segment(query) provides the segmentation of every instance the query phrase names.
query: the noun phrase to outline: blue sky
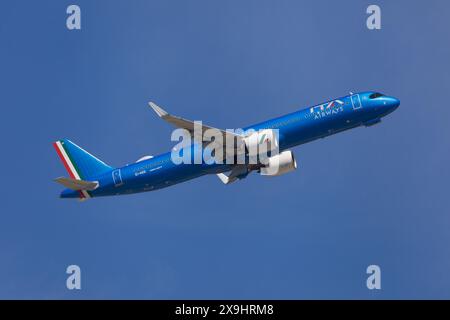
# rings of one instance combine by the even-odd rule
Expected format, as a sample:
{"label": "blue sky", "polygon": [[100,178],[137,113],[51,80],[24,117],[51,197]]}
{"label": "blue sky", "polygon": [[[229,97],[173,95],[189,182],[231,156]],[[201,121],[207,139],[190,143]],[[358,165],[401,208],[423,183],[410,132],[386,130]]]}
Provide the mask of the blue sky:
{"label": "blue sky", "polygon": [[[155,1],[47,1],[11,1],[2,4],[0,15],[0,75],[2,115],[2,192],[0,234],[0,298],[228,299],[381,298],[450,298],[449,204],[450,116],[446,95],[450,89],[448,1],[376,1],[382,11],[382,30],[370,32],[366,27],[368,1]],[[377,90],[401,99],[401,107],[376,127],[359,128],[293,149],[300,169],[282,177],[266,178],[255,175],[227,187],[212,175],[159,191],[123,197],[96,199],[84,203],[58,199],[61,188],[51,180],[66,173],[51,145],[54,140],[67,137],[115,167],[132,162],[144,155],[169,151],[171,128],[148,109],[147,102],[152,99],[172,113],[222,128],[238,128],[356,91]],[[67,6],[76,2],[82,9],[82,30],[68,31],[65,24]],[[82,272],[82,291],[68,291],[65,286],[67,265],[78,264]],[[366,267],[372,263],[382,267],[382,290],[369,291],[366,287]]]}

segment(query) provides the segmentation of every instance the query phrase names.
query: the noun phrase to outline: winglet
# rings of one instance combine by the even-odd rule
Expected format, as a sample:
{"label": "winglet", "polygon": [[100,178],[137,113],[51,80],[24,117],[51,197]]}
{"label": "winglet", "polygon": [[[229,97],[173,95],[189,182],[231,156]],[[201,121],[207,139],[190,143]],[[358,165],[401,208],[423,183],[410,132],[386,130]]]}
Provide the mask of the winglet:
{"label": "winglet", "polygon": [[231,183],[237,180],[238,179],[237,177],[230,174],[230,176],[225,175],[227,174],[222,173],[218,173],[217,176],[222,182],[222,183],[226,184],[226,185]]}
{"label": "winglet", "polygon": [[219,173],[218,175],[217,173],[218,178],[225,184],[228,184],[230,179],[229,178],[228,176],[223,173]]}
{"label": "winglet", "polygon": [[168,112],[167,112],[154,103],[153,102],[149,102],[149,106],[155,111],[158,116],[162,118],[168,115]]}
{"label": "winglet", "polygon": [[236,165],[236,166],[232,168],[231,172],[227,175],[223,173],[218,173],[217,176],[224,184],[229,184],[239,179],[243,179],[244,178],[248,175],[250,171],[248,169],[246,165]]}

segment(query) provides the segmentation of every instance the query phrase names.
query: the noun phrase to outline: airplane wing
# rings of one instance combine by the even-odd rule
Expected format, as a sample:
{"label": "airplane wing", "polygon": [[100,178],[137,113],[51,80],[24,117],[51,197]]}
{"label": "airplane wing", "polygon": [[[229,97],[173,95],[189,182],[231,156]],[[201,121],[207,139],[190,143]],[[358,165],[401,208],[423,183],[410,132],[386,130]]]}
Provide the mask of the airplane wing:
{"label": "airplane wing", "polygon": [[[200,143],[204,143],[203,139],[203,135],[205,131],[209,129],[213,129],[218,131],[222,134],[223,140],[223,145],[225,149],[225,154],[231,154],[231,152],[227,152],[226,147],[226,141],[232,141],[230,139],[237,139],[233,145],[233,152],[237,147],[243,146],[243,142],[244,136],[242,136],[233,132],[212,127],[199,122],[199,123],[176,116],[170,114],[166,111],[154,103],[149,101],[149,105],[161,119],[162,119],[176,127],[181,128],[188,130],[193,138]],[[201,132],[196,132],[197,135],[194,135],[194,128],[201,129]]]}
{"label": "airplane wing", "polygon": [[[233,132],[215,128],[201,123],[201,128],[199,123],[194,123],[194,121],[189,120],[176,116],[170,114],[159,106],[152,102],[149,102],[149,106],[153,109],[158,116],[172,125],[176,127],[188,130],[191,134],[192,138],[201,143],[207,143],[207,142],[202,141],[204,132],[209,129],[214,129],[222,133],[224,153],[225,157],[229,155],[235,156],[238,153],[245,152],[245,135],[240,135]],[[229,184],[238,180],[245,178],[251,171],[256,169],[249,165],[243,164],[234,164],[231,170],[228,174],[222,173],[217,174],[217,177],[225,184]],[[226,144],[227,141],[233,141],[230,139],[234,139],[235,143],[230,148]],[[195,132],[198,136],[194,135],[194,128],[201,132]]]}

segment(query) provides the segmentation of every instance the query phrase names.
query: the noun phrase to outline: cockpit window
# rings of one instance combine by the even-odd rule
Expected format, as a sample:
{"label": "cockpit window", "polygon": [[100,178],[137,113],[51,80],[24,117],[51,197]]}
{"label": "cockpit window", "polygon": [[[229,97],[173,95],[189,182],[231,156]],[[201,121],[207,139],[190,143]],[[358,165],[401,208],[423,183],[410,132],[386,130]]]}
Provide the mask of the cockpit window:
{"label": "cockpit window", "polygon": [[375,93],[374,93],[369,96],[369,99],[373,99],[384,96],[383,94],[377,92]]}

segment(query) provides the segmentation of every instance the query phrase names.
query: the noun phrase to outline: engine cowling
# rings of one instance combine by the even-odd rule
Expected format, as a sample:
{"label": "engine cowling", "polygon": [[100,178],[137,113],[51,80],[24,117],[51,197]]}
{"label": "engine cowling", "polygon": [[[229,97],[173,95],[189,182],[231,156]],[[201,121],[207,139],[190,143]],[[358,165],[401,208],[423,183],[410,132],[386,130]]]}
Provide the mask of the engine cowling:
{"label": "engine cowling", "polygon": [[266,166],[262,167],[260,170],[260,175],[271,176],[279,176],[286,173],[293,171],[297,168],[297,164],[292,151],[288,150],[281,153],[268,158],[268,162]]}
{"label": "engine cowling", "polygon": [[249,156],[252,157],[262,154],[266,154],[279,148],[278,139],[278,135],[275,130],[267,129],[263,129],[265,130],[260,130],[252,133],[247,137],[244,140],[246,150]]}

